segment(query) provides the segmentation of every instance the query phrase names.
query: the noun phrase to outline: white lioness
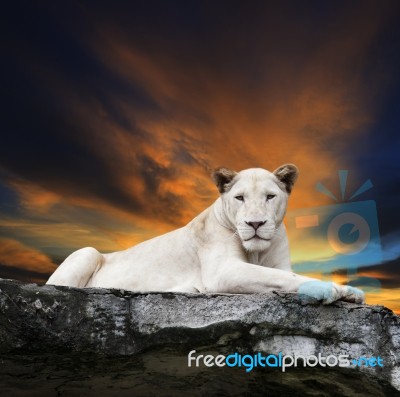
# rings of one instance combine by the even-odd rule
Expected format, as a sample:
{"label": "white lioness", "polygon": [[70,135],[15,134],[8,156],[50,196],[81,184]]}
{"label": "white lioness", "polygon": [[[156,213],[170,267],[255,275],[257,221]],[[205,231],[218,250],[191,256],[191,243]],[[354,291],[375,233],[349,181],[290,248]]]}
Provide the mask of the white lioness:
{"label": "white lioness", "polygon": [[49,279],[47,284],[81,287],[99,287],[123,289],[140,292],[159,291],[217,293],[260,293],[272,290],[281,290],[301,293],[319,300],[326,304],[339,299],[360,303],[364,300],[363,292],[353,287],[321,282],[291,272],[288,242],[285,227],[282,222],[286,211],[288,198],[298,174],[298,169],[289,163],[280,167],[272,173],[260,168],[248,169],[237,173],[222,167],[212,174],[221,195],[213,204],[184,227],[144,242],[126,250],[103,255],[93,248],[83,248],[73,253],[63,262]]}

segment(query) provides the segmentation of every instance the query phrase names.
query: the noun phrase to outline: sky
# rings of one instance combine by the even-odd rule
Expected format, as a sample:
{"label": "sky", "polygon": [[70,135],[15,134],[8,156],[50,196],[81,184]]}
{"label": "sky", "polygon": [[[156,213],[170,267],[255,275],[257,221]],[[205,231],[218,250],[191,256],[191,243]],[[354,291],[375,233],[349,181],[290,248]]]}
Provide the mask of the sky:
{"label": "sky", "polygon": [[[209,174],[220,165],[237,170],[259,166],[271,170],[285,163],[295,163],[301,173],[289,200],[288,225],[295,270],[325,278],[324,263],[335,255],[326,251],[326,230],[306,235],[289,226],[292,215],[301,210],[311,214],[323,206],[333,212],[333,205],[375,200],[381,258],[356,269],[357,276],[378,280],[380,288],[369,291],[367,302],[385,305],[400,313],[400,175],[400,132],[400,3],[388,1],[302,1],[232,1],[124,1],[14,2],[2,6],[2,84],[0,166],[0,277],[43,283],[69,253],[84,246],[94,246],[102,252],[118,251],[183,225],[208,206],[219,196]],[[341,199],[338,170],[348,170],[346,198]],[[369,179],[374,187],[350,201],[349,195]],[[352,281],[344,267],[333,270],[333,278],[340,282]],[[315,188],[319,182],[339,198],[338,202]],[[322,264],[317,268],[301,267],[311,261]]]}

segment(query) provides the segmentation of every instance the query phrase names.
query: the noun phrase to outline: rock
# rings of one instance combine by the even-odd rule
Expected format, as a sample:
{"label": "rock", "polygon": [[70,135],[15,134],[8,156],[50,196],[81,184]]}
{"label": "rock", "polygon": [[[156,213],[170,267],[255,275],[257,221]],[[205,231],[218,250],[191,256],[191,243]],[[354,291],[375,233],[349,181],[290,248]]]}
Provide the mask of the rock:
{"label": "rock", "polygon": [[[24,284],[16,281],[0,279],[0,386],[3,395],[18,396],[182,396],[364,396],[395,396],[400,394],[400,318],[384,307],[337,302],[327,306],[303,301],[295,294],[278,292],[251,295],[154,293],[139,294],[121,290],[89,289]],[[288,367],[283,373],[281,368],[257,367],[246,373],[246,367],[237,368],[200,365],[188,367],[188,352],[196,350],[194,357],[201,355],[260,354],[307,355],[348,355],[350,359],[380,357],[384,365],[353,367],[304,367],[300,360],[297,367]]]}

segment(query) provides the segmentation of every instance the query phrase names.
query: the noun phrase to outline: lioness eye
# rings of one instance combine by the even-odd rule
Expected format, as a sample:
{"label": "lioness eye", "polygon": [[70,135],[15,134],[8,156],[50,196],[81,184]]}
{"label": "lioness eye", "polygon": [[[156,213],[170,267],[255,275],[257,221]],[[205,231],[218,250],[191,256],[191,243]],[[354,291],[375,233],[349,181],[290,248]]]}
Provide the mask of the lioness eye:
{"label": "lioness eye", "polygon": [[276,195],[270,194],[271,195],[267,195],[267,200],[269,200],[273,199]]}
{"label": "lioness eye", "polygon": [[235,196],[235,200],[236,199],[240,201],[244,201],[244,197],[241,195],[237,195],[239,196]]}

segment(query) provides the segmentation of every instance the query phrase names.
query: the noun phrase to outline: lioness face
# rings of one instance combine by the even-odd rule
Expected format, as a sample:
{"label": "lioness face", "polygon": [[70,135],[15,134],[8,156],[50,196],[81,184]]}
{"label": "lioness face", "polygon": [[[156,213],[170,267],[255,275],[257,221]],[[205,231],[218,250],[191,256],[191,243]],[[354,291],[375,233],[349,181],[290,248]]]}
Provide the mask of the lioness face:
{"label": "lioness face", "polygon": [[289,164],[280,167],[272,173],[261,168],[248,169],[237,173],[224,168],[215,171],[214,178],[220,191],[225,215],[237,232],[245,249],[249,251],[262,251],[268,249],[277,229],[281,225],[286,211],[288,199],[292,187],[297,177],[298,171],[295,166]]}

